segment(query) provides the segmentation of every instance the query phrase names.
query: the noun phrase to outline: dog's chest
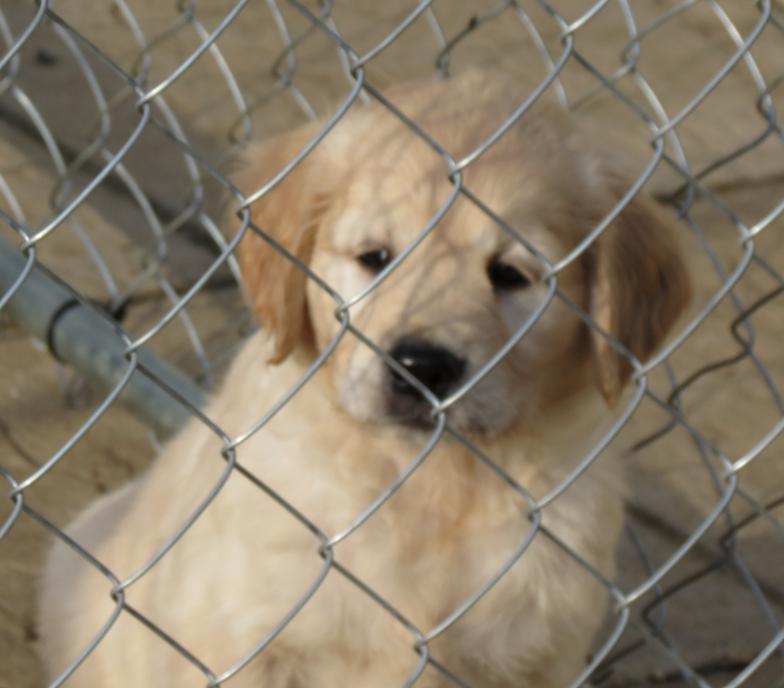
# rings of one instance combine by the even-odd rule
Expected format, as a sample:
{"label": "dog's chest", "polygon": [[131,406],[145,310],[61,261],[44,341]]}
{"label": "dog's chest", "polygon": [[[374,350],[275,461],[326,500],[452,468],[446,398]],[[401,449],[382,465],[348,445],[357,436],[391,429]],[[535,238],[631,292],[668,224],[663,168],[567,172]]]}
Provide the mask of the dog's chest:
{"label": "dog's chest", "polygon": [[[499,481],[483,481],[475,475],[444,474],[436,461],[417,472],[371,516],[334,548],[337,560],[425,635],[453,619],[455,630],[466,624],[459,620],[465,615],[471,626],[481,627],[487,621],[493,623],[520,616],[530,610],[531,598],[523,593],[540,577],[540,571],[554,555],[549,548],[532,544],[535,529],[522,498],[512,493]],[[347,616],[357,615],[356,621],[361,623],[365,603],[356,604],[355,590],[346,585],[343,603]],[[356,499],[356,508],[369,506],[364,499]],[[447,630],[446,636],[456,638],[462,634]]]}
{"label": "dog's chest", "polygon": [[[525,665],[548,637],[579,632],[589,617],[588,608],[598,614],[605,597],[590,593],[591,583],[533,524],[526,499],[475,458],[453,452],[454,446],[443,442],[409,475],[405,472],[410,463],[393,459],[399,454],[416,460],[416,454],[384,437],[363,440],[363,452],[344,443],[332,445],[323,438],[311,445],[309,433],[300,434],[294,447],[285,442],[266,453],[290,457],[287,462],[276,462],[266,477],[331,539],[340,534],[330,552],[335,562],[323,586],[287,635],[300,647],[320,648],[331,657],[346,651],[353,667],[360,657],[409,656],[417,635],[434,638],[431,647],[436,657],[452,658],[470,674],[472,667],[495,661],[502,666]],[[600,524],[609,519],[590,505],[598,504],[587,480],[568,493],[547,509],[548,528],[566,536],[572,547],[583,552],[595,550]],[[312,540],[298,555],[281,540],[279,545],[294,556],[295,568],[303,569],[316,552]],[[343,461],[342,457],[360,457],[362,461]],[[606,560],[612,546],[600,555]],[[532,479],[525,487],[537,488]]]}

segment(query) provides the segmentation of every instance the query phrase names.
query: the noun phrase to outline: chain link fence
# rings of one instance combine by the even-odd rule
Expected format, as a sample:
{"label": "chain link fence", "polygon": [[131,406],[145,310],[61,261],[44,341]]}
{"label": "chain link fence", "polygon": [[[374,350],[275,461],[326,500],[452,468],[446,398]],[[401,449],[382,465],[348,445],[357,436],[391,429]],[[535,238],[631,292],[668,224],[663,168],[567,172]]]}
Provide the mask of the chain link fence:
{"label": "chain link fence", "polygon": [[[784,103],[784,7],[774,0],[741,3],[710,0],[506,0],[499,2],[345,2],[182,0],[165,4],[149,0],[14,0],[0,4],[0,336],[0,474],[10,499],[0,509],[0,685],[43,685],[34,650],[34,580],[48,537],[59,537],[107,579],[107,593],[115,591],[116,611],[57,682],[78,681],[78,666],[123,615],[133,614],[203,673],[209,686],[231,681],[296,615],[333,569],[402,623],[398,610],[327,555],[320,575],[286,618],[239,663],[225,670],[207,666],[123,600],[124,583],[61,530],[94,496],[121,484],[150,461],[161,441],[194,416],[252,325],[241,300],[241,279],[233,254],[238,238],[224,238],[219,225],[226,196],[243,214],[271,185],[244,198],[231,183],[233,159],[248,145],[315,118],[326,122],[314,144],[356,103],[374,101],[387,84],[431,74],[446,78],[473,63],[535,77],[573,112],[620,132],[626,156],[638,163],[636,184],[677,209],[688,237],[697,288],[696,307],[666,348],[644,367],[620,420],[585,456],[559,491],[579,479],[611,441],[626,443],[632,480],[619,580],[609,585],[618,604],[578,684],[601,686],[784,686],[784,466],[780,460],[784,419],[784,308],[784,141],[778,113]],[[411,629],[418,664],[407,685],[414,685],[427,665],[458,687],[466,684],[427,654],[427,629]],[[247,473],[231,459],[204,504],[216,497],[230,472]],[[275,498],[329,545],[329,538],[277,494]],[[295,393],[292,389],[274,410],[260,409],[257,430]],[[414,479],[426,450],[396,482]],[[357,518],[353,530],[383,505],[386,496]],[[491,456],[476,455],[514,485]],[[506,126],[524,116],[531,103],[522,103]],[[523,546],[505,566],[526,555]],[[469,605],[449,615],[454,623]],[[177,542],[174,532],[161,557]]]}

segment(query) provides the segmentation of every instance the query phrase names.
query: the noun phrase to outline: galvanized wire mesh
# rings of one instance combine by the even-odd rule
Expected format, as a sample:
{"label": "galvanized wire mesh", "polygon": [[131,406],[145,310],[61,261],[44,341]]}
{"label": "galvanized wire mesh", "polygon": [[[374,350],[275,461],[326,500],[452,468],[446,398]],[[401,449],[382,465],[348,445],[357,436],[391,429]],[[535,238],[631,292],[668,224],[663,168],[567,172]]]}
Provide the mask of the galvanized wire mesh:
{"label": "galvanized wire mesh", "polygon": [[[775,244],[784,213],[782,130],[776,105],[784,78],[784,9],[772,0],[735,4],[704,0],[632,3],[627,0],[589,2],[397,3],[381,12],[370,3],[240,2],[181,2],[172,7],[118,0],[85,4],[41,1],[0,6],[0,117],[5,139],[20,151],[19,161],[0,167],[0,223],[7,238],[15,240],[0,302],[6,310],[43,267],[56,274],[69,295],[48,317],[45,335],[53,354],[64,357],[56,329],[67,312],[82,309],[110,324],[124,360],[100,398],[81,376],[59,370],[64,401],[88,409],[79,424],[42,454],[15,443],[30,465],[0,464],[0,474],[9,486],[10,508],[0,513],[0,540],[35,531],[58,536],[105,577],[116,605],[105,625],[60,677],[67,680],[122,615],[133,615],[204,673],[208,685],[228,682],[296,616],[332,570],[341,574],[409,630],[418,660],[407,685],[414,685],[428,664],[457,686],[466,685],[429,655],[428,641],[461,615],[521,558],[534,535],[552,538],[538,514],[581,476],[644,406],[663,409],[661,425],[632,436],[636,456],[661,446],[684,456],[677,488],[707,490],[704,513],[688,514],[632,492],[623,581],[603,581],[616,600],[612,621],[577,684],[784,686],[784,588],[781,582],[783,471],[775,466],[784,419],[780,346],[784,257]],[[607,101],[639,125],[629,146],[644,152],[638,178],[617,208],[591,233],[582,251],[643,187],[675,205],[713,282],[692,318],[653,360],[635,366],[635,392],[617,423],[551,494],[537,500],[446,423],[445,408],[475,383],[478,375],[444,403],[434,399],[439,420],[428,443],[390,489],[410,478],[445,432],[464,443],[530,505],[531,530],[495,577],[434,629],[416,629],[387,600],[342,566],[333,548],[384,505],[390,490],[337,536],[328,534],[243,468],[233,450],[274,416],[331,352],[325,350],[304,379],[242,436],[230,436],[200,413],[196,387],[170,389],[171,381],[141,355],[149,347],[178,364],[206,391],[247,328],[233,252],[244,231],[264,231],[250,224],[248,209],[292,170],[356,102],[376,100],[399,116],[381,93],[383,82],[435,72],[446,76],[472,61],[494,62],[542,76],[540,93],[549,89],[580,115]],[[62,531],[65,521],[34,496],[38,485],[56,491],[57,466],[70,461],[133,379],[161,386],[178,412],[156,429],[164,434],[190,415],[209,425],[223,446],[226,467],[200,506],[209,505],[232,473],[241,473],[291,512],[320,541],[321,572],[286,616],[229,668],[208,667],[126,602],[123,591],[156,565],[183,533],[179,532],[131,578],[122,580]],[[233,185],[225,164],[248,143],[319,116],[327,123],[309,145],[266,186],[245,197]],[[693,21],[709,28],[696,33],[690,69],[661,78],[661,68],[645,59]],[[489,141],[462,160],[444,159],[454,194],[423,231],[429,232],[459,195],[478,203],[461,184],[459,173],[527,112],[533,102],[526,100]],[[233,240],[222,237],[218,220],[221,194],[229,194],[244,224]],[[361,336],[349,320],[353,298],[337,301],[342,336]],[[722,108],[742,100],[747,112],[732,114],[741,131],[723,129]],[[266,38],[253,60],[241,39],[258,31]],[[557,298],[557,274],[578,252],[549,267],[551,298]],[[751,407],[763,430],[734,414],[732,403]],[[715,404],[700,390],[713,378],[722,390]],[[712,413],[733,427],[723,436],[709,421]],[[416,123],[400,118],[412,133],[429,140]],[[26,677],[2,674],[0,679],[23,686]],[[533,318],[514,335],[515,342],[536,324]],[[750,481],[752,465],[769,479]],[[737,95],[718,99],[729,81]],[[212,305],[208,317],[198,317],[201,302]],[[706,348],[701,342],[720,340],[732,344]],[[591,567],[572,552],[574,566]],[[105,35],[97,16],[114,27]],[[699,628],[702,612],[713,628]],[[27,175],[32,165],[44,176]],[[36,427],[33,409],[25,417]]]}

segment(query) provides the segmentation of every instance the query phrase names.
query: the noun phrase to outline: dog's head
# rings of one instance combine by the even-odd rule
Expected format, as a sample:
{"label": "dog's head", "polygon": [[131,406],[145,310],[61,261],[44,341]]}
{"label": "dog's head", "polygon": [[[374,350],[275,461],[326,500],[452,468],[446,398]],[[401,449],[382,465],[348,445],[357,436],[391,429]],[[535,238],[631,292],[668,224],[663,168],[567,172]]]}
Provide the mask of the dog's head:
{"label": "dog's head", "polygon": [[[251,207],[253,222],[309,267],[347,301],[359,293],[421,233],[454,191],[444,158],[385,109],[373,105],[350,113],[285,180]],[[461,193],[434,229],[382,283],[349,308],[350,323],[442,400],[459,391],[539,308],[548,295],[545,264],[467,197]],[[551,262],[566,256],[625,194],[631,183],[587,143],[570,117],[555,106],[540,105],[464,171],[465,188]],[[689,283],[673,237],[673,220],[649,198],[640,193],[588,250],[558,274],[558,289],[641,361],[653,354],[688,301]],[[554,413],[558,402],[595,387],[613,405],[631,375],[631,366],[602,335],[594,333],[556,296],[537,323],[507,355],[448,410],[450,423],[466,432],[493,433],[542,413]],[[328,345],[340,330],[334,299],[270,244],[252,232],[241,242],[239,255],[253,307],[274,340],[273,362],[284,360],[297,346],[314,353]],[[348,332],[325,364],[339,405],[361,421],[427,423],[432,411],[427,401],[367,345]],[[401,90],[397,102],[452,155],[465,154],[494,130],[506,91],[503,86],[458,83]],[[319,130],[313,125],[264,144],[250,154],[244,191],[256,189],[289,162]]]}

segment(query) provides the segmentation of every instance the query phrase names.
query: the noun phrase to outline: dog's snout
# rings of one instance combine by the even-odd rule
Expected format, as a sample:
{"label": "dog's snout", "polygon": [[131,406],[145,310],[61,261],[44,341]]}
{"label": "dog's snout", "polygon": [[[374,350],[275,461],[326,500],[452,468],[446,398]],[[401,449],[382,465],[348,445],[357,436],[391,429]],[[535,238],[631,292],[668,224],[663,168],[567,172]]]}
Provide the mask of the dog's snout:
{"label": "dog's snout", "polygon": [[[390,352],[391,356],[438,397],[443,397],[457,385],[464,373],[467,362],[447,349],[421,340],[405,339],[398,342]],[[396,372],[390,369],[393,389],[396,393],[416,396],[420,394]]]}

